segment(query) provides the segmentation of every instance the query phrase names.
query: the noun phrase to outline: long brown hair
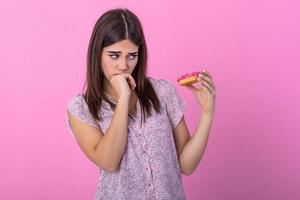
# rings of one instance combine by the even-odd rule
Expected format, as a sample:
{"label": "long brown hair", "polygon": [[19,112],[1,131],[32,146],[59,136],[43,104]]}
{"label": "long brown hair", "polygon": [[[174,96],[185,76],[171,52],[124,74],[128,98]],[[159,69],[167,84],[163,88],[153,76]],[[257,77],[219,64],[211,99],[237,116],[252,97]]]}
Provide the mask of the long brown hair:
{"label": "long brown hair", "polygon": [[110,104],[113,109],[115,109],[115,104],[109,100],[104,91],[104,74],[101,65],[101,55],[103,48],[125,39],[129,39],[136,45],[139,47],[138,54],[138,61],[132,75],[137,85],[135,89],[140,103],[142,120],[145,122],[147,116],[151,116],[151,107],[157,112],[160,112],[161,106],[157,95],[150,81],[146,76],[147,70],[147,48],[141,23],[138,18],[134,13],[127,9],[116,8],[105,12],[97,21],[93,29],[88,48],[87,59],[87,71],[85,83],[86,89],[84,96],[91,114],[96,120],[101,120],[101,113],[99,112],[102,100],[104,100]]}

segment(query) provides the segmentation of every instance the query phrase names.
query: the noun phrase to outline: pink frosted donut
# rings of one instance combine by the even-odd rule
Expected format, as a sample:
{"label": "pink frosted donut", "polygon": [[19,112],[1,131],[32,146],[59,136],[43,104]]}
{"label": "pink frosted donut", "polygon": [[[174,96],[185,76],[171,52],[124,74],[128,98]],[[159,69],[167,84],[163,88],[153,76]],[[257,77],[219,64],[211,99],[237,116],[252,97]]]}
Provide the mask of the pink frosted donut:
{"label": "pink frosted donut", "polygon": [[198,75],[201,73],[198,71],[196,71],[189,74],[187,74],[181,75],[179,78],[178,76],[177,82],[181,85],[190,85],[194,83],[198,82]]}

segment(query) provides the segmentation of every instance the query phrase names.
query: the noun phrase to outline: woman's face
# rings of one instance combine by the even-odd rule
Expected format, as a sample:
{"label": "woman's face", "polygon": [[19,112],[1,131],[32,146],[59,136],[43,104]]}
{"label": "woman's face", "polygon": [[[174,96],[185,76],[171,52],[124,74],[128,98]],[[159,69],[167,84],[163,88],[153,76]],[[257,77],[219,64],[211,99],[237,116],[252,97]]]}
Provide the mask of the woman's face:
{"label": "woman's face", "polygon": [[137,46],[132,42],[128,39],[126,39],[103,48],[102,54],[101,57],[101,66],[107,80],[110,80],[112,76],[118,74],[123,73],[127,73],[132,74],[133,71],[137,63],[138,59],[138,46]]}

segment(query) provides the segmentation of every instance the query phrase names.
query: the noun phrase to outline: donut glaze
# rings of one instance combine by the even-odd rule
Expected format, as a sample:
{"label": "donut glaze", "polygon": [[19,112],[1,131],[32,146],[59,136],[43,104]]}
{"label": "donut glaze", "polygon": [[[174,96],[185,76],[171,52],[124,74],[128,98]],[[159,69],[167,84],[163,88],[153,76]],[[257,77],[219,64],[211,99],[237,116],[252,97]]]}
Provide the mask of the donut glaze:
{"label": "donut glaze", "polygon": [[184,85],[190,85],[195,83],[198,82],[198,76],[200,73],[201,72],[197,71],[189,74],[188,73],[180,76],[177,80],[178,84],[183,86]]}

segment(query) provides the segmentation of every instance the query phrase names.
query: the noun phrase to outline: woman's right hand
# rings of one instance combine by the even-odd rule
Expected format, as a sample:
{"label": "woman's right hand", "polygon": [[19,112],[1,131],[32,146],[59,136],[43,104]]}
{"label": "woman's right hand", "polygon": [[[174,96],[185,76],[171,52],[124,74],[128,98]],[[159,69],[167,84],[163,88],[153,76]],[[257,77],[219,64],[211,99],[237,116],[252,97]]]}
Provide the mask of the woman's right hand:
{"label": "woman's right hand", "polygon": [[117,94],[117,98],[120,99],[121,97],[126,98],[130,98],[131,92],[131,90],[134,90],[136,86],[136,84],[134,78],[128,73],[124,73],[122,74],[117,74],[112,76],[110,80],[110,83],[116,92]]}

